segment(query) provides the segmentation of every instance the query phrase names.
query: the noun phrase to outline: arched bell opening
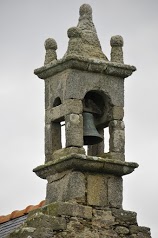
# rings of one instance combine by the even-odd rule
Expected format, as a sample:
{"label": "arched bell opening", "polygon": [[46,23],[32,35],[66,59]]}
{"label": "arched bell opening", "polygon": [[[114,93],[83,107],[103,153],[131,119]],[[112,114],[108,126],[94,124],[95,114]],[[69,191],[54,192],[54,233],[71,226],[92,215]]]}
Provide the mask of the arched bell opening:
{"label": "arched bell opening", "polygon": [[[58,120],[56,120],[55,124],[58,125],[58,131],[56,135],[55,133],[55,137],[57,138],[58,149],[64,148],[65,146],[65,120],[63,116],[62,118],[61,118]],[[61,97],[57,97],[53,100],[55,101],[52,101],[52,106],[53,108],[61,105],[62,103],[61,99],[59,98]]]}
{"label": "arched bell opening", "polygon": [[51,101],[51,107],[47,112],[46,122],[47,121],[45,128],[45,151],[46,163],[53,160],[54,158],[54,153],[57,151],[59,151],[63,148],[65,148],[65,120],[64,116],[61,116],[55,118],[51,115],[55,115],[56,114],[58,116],[58,114],[61,108],[58,107],[62,106],[62,103],[60,97],[56,97],[55,100],[52,96]]}
{"label": "arched bell opening", "polygon": [[60,97],[59,97],[55,98],[55,99],[52,103],[52,107],[54,107],[58,106],[62,103]]}
{"label": "arched bell opening", "polygon": [[87,154],[90,155],[99,155],[109,151],[109,127],[108,127],[111,116],[110,114],[111,110],[111,105],[109,96],[104,93],[105,92],[99,91],[89,91],[85,96],[83,102],[83,133],[84,145],[87,145]]}
{"label": "arched bell opening", "polygon": [[103,95],[101,91],[91,91],[87,92],[84,98],[83,103],[83,109],[86,113],[87,112],[91,113],[97,118],[102,116],[104,112],[105,104]]}
{"label": "arched bell opening", "polygon": [[97,130],[95,123],[95,119],[96,119],[102,116],[104,112],[104,101],[102,95],[96,91],[89,91],[85,96],[83,102],[83,133],[84,145],[92,145],[97,144],[103,141],[104,138],[102,136]]}

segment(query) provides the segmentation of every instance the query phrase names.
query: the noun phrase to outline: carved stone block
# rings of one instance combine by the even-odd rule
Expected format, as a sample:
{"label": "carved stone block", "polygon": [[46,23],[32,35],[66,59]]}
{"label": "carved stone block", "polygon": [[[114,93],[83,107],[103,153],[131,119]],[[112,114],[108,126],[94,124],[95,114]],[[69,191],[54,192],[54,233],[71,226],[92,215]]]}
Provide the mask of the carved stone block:
{"label": "carved stone block", "polygon": [[88,205],[101,206],[107,206],[108,204],[108,187],[107,189],[108,183],[108,179],[106,175],[94,174],[95,175],[91,174],[87,176],[87,201]]}
{"label": "carved stone block", "polygon": [[84,174],[80,172],[76,172],[67,171],[60,173],[55,173],[57,174],[48,177],[47,191],[46,202],[48,204],[53,202],[62,201],[76,201],[80,203],[85,203],[85,196],[86,190],[85,183],[86,183]]}
{"label": "carved stone block", "polygon": [[122,203],[123,197],[122,192],[123,194],[123,182],[121,177],[111,176],[113,175],[109,176],[108,181],[108,203],[110,207],[121,208],[122,208]]}

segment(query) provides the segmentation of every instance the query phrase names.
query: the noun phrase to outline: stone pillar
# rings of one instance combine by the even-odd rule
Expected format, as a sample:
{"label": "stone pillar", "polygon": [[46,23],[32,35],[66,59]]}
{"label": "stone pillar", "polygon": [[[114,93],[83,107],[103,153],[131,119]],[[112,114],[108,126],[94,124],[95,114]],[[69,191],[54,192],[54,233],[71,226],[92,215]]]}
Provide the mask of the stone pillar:
{"label": "stone pillar", "polygon": [[83,145],[83,118],[82,114],[77,114],[71,113],[73,114],[66,115],[65,118],[66,137],[66,147],[82,147]]}
{"label": "stone pillar", "polygon": [[[52,156],[53,152],[62,148],[61,139],[61,127],[60,123],[56,122],[51,122],[50,124],[46,124],[45,127],[45,153],[46,161],[44,162],[47,162],[51,160],[52,160]],[[53,137],[53,136],[55,136],[55,141]]]}
{"label": "stone pillar", "polygon": [[109,125],[110,138],[109,143],[109,151],[111,152],[115,152],[124,153],[125,151],[125,134],[124,127],[125,129],[124,123],[123,121],[115,120],[114,120],[110,122]]}

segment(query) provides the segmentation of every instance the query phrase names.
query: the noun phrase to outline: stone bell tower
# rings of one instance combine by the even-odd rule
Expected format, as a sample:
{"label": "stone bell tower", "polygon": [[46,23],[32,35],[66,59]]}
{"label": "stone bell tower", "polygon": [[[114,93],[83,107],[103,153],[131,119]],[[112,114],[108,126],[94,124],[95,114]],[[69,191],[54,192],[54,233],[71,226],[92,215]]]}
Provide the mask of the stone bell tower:
{"label": "stone bell tower", "polygon": [[[123,64],[123,40],[121,36],[113,36],[111,39],[111,60],[109,61],[102,51],[92,19],[92,10],[89,5],[83,4],[80,9],[80,16],[78,25],[69,29],[68,32],[69,42],[67,51],[62,60],[57,60],[56,52],[57,44],[54,39],[47,39],[45,43],[46,54],[44,66],[35,70],[35,74],[40,78],[45,79],[45,165],[36,168],[34,171],[40,177],[48,180],[46,199],[47,204],[58,201],[66,202],[71,201],[86,205],[97,206],[105,206],[118,208],[122,208],[122,176],[131,173],[138,165],[135,163],[129,163],[125,162],[124,150],[125,140],[124,124],[123,120],[124,112],[124,79],[130,75],[137,69],[135,67]],[[109,127],[109,153],[104,153],[104,128]],[[65,147],[62,148],[61,137],[61,128],[65,123]],[[85,154],[84,145],[88,146],[87,154]]]}
{"label": "stone bell tower", "polygon": [[[78,26],[68,29],[69,42],[67,51],[62,59],[58,60],[56,52],[57,48],[57,44],[55,40],[50,38],[45,41],[45,46],[46,52],[44,66],[35,70],[35,74],[45,81],[45,164],[37,167],[33,171],[41,178],[47,180],[46,202],[46,206],[30,214],[24,227],[33,227],[34,230],[26,232],[26,236],[22,235],[19,237],[73,237],[77,238],[84,237],[90,237],[98,238],[109,237],[150,238],[150,228],[141,227],[137,226],[136,213],[123,210],[122,205],[123,191],[122,176],[132,173],[138,164],[131,162],[125,162],[125,128],[123,120],[124,114],[124,80],[136,70],[136,67],[124,64],[123,57],[123,38],[117,35],[112,37],[110,42],[111,46],[111,58],[109,61],[102,51],[101,47],[92,18],[92,10],[89,5],[85,4],[80,7]],[[109,153],[104,153],[104,129],[109,128]],[[62,126],[65,126],[65,147],[62,143]],[[88,146],[85,153],[84,145]]]}

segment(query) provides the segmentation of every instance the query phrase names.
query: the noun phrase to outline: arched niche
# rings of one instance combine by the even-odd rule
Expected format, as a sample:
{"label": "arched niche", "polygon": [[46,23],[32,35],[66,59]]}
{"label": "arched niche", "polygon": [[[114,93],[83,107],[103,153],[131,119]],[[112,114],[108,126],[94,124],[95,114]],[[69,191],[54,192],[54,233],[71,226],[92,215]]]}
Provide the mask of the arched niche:
{"label": "arched niche", "polygon": [[95,122],[97,128],[104,128],[108,126],[109,122],[111,119],[111,113],[112,105],[110,97],[106,93],[101,90],[91,90],[86,93],[84,98],[83,101],[83,111],[88,111],[92,113],[93,113]]}
{"label": "arched niche", "polygon": [[[88,145],[87,151],[88,155],[92,155],[94,156],[99,155],[104,153],[105,143],[107,144],[107,138],[104,138],[104,134],[105,128],[109,129],[109,123],[111,119],[111,110],[112,106],[110,97],[104,92],[100,90],[91,90],[86,93],[84,98],[83,101],[83,113],[86,112],[88,112],[92,114],[94,118],[95,126],[99,134],[102,136],[103,139],[104,140],[99,143],[97,143],[93,145]],[[108,136],[108,141],[109,139],[109,134]]]}

